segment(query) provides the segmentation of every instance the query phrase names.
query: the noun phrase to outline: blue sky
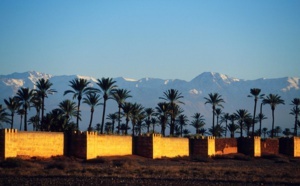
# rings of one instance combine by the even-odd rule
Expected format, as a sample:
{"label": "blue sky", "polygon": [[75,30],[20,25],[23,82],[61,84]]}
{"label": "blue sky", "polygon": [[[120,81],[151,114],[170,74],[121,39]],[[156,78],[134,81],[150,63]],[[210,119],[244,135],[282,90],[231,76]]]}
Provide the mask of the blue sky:
{"label": "blue sky", "polygon": [[23,72],[31,70],[57,75],[72,75],[76,74],[97,77],[128,77],[132,78],[155,77],[165,79],[181,79],[189,81],[201,73],[208,71],[223,73],[233,77],[244,79],[270,78],[290,76],[300,76],[300,0],[204,0],[157,0],[146,1],[142,0],[88,1],[68,0],[60,1],[50,0],[46,1],[0,0],[0,74],[4,75],[16,72]]}

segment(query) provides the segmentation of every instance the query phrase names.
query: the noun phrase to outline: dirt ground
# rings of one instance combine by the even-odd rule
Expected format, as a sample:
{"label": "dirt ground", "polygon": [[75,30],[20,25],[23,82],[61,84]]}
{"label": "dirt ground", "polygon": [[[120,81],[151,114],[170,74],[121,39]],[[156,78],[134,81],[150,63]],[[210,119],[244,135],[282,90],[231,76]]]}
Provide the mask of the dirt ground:
{"label": "dirt ground", "polygon": [[137,156],[101,157],[89,161],[70,157],[54,157],[47,159],[37,157],[33,158],[22,157],[16,158],[11,158],[0,162],[0,184],[3,185],[245,185],[300,185],[300,159],[277,155],[264,155],[260,158],[254,158],[240,154],[231,154],[233,155],[219,156],[211,158],[195,157],[191,158],[187,157],[166,158],[158,159],[150,159]]}

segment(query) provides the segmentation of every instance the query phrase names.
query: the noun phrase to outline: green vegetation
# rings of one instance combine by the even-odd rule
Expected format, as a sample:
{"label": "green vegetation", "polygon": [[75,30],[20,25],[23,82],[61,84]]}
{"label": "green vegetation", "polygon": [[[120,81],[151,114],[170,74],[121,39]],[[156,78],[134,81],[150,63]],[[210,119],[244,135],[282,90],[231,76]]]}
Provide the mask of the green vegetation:
{"label": "green vegetation", "polygon": [[[129,90],[123,89],[119,89],[115,81],[111,78],[107,78],[97,79],[96,83],[99,87],[99,89],[90,86],[91,83],[85,79],[75,78],[69,82],[71,89],[64,92],[64,95],[69,94],[73,94],[73,100],[66,99],[60,102],[57,108],[45,114],[45,100],[52,94],[56,93],[56,90],[52,89],[53,84],[48,80],[40,79],[35,83],[36,89],[20,88],[14,97],[10,97],[4,100],[6,108],[0,107],[0,124],[3,128],[3,123],[10,124],[10,128],[14,128],[14,117],[16,113],[21,117],[20,126],[21,131],[23,124],[25,132],[27,129],[27,122],[33,125],[33,129],[37,131],[63,131],[78,130],[81,117],[80,107],[82,102],[90,107],[90,120],[87,130],[110,134],[128,134],[128,130],[131,129],[131,136],[140,135],[144,133],[160,133],[164,136],[168,135],[173,136],[188,137],[194,135],[210,135],[218,137],[227,137],[227,130],[230,134],[230,137],[234,138],[238,130],[240,137],[253,135],[267,137],[278,137],[281,133],[287,137],[292,135],[297,136],[297,129],[300,124],[298,119],[299,113],[300,98],[294,98],[291,102],[292,108],[290,114],[295,117],[295,123],[293,127],[293,132],[288,128],[282,130],[280,126],[275,126],[275,109],[278,105],[286,103],[279,95],[270,93],[266,96],[261,93],[261,89],[255,88],[250,89],[250,95],[247,97],[254,97],[254,110],[252,115],[248,110],[242,109],[237,109],[235,113],[227,113],[222,111],[224,100],[221,95],[217,93],[209,93],[207,97],[204,97],[205,103],[212,106],[212,128],[205,128],[206,123],[201,112],[197,111],[191,116],[192,120],[188,120],[189,116],[183,114],[184,109],[180,106],[184,104],[183,96],[177,89],[170,89],[162,93],[162,97],[157,97],[163,101],[158,103],[155,108],[146,108],[139,103],[128,102],[126,99],[132,97]],[[262,121],[267,118],[262,112],[262,105],[269,104],[272,112],[272,129],[268,130],[266,127],[262,127]],[[95,107],[102,106],[102,117],[101,122],[93,126],[93,118]],[[106,104],[109,99],[113,100],[117,103],[118,107],[115,112],[106,114]],[[28,119],[27,118],[29,108],[35,108],[37,114]],[[194,127],[196,130],[195,134],[191,134],[187,127],[189,125]],[[260,113],[256,115],[256,108],[259,100],[262,100],[260,104]],[[255,130],[256,123],[259,123],[259,129]],[[169,127],[169,134],[166,134],[167,127]],[[72,121],[75,116],[76,122]],[[73,102],[75,98],[78,102]]]}

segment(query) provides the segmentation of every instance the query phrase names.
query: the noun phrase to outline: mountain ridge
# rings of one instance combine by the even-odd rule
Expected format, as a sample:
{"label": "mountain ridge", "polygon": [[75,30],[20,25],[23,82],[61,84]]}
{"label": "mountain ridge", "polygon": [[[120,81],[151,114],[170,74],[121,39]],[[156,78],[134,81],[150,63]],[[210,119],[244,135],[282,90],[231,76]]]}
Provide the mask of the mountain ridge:
{"label": "mountain ridge", "polygon": [[[245,80],[228,76],[217,72],[204,72],[189,81],[177,79],[144,78],[138,79],[119,77],[114,78],[120,88],[124,88],[131,91],[132,97],[128,101],[141,103],[144,107],[150,107],[155,108],[156,104],[161,101],[159,97],[163,96],[163,92],[171,88],[177,89],[184,96],[183,101],[186,105],[182,105],[186,115],[190,118],[196,112],[202,113],[206,119],[206,128],[211,127],[211,106],[204,103],[204,97],[207,97],[209,93],[216,92],[220,94],[225,101],[223,112],[233,113],[238,109],[247,109],[251,114],[253,110],[253,99],[247,98],[250,93],[250,88],[260,88],[264,94],[274,93],[279,95],[284,99],[286,104],[283,106],[279,105],[276,109],[276,116],[275,124],[281,126],[291,128],[293,124],[294,117],[288,114],[291,108],[290,102],[293,98],[300,97],[299,81],[299,77],[263,78],[252,80]],[[49,79],[53,86],[52,88],[58,91],[55,95],[50,95],[46,100],[46,113],[52,109],[57,108],[58,103],[65,99],[72,99],[71,95],[63,96],[63,91],[71,89],[69,86],[69,81],[77,77],[86,79],[91,82],[91,86],[97,87],[96,82],[98,78],[82,75],[54,75],[33,71],[29,71],[21,73],[14,73],[6,75],[0,75],[0,104],[4,106],[3,99],[14,96],[20,87],[24,87],[35,88],[34,85],[39,78],[44,78]],[[87,116],[82,118],[84,124],[82,131],[88,122],[89,110],[87,106],[82,103],[83,114]],[[113,101],[109,101],[108,105],[110,105],[107,113],[116,111],[116,105]],[[264,108],[264,112],[267,117],[271,118],[269,109],[267,105]],[[101,116],[100,112],[96,116],[94,125],[100,121]],[[270,125],[269,118],[266,124]],[[102,108],[97,108],[101,111]]]}

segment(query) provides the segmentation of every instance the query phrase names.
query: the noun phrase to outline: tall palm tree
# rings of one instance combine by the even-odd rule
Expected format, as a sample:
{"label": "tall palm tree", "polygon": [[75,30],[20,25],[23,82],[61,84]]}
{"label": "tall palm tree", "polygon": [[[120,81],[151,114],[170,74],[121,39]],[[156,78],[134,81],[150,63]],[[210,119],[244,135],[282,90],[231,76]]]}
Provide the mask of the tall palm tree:
{"label": "tall palm tree", "polygon": [[34,94],[34,91],[28,88],[23,88],[22,86],[21,90],[20,88],[16,94],[16,98],[22,107],[23,107],[24,111],[24,130],[27,131],[27,115],[28,109],[30,109],[31,102],[33,98]]}
{"label": "tall palm tree", "polygon": [[225,102],[218,93],[210,93],[208,99],[207,97],[203,98],[206,100],[205,104],[211,104],[212,106],[213,119],[212,122],[212,135],[215,136],[214,131],[215,126],[214,122],[215,116],[215,110],[217,106],[221,107],[222,109],[223,107],[222,103],[226,103]]}
{"label": "tall palm tree", "polygon": [[5,103],[7,108],[11,113],[11,129],[13,129],[14,125],[14,115],[18,110],[20,106],[20,105],[16,99],[14,98],[16,97],[11,98],[10,96],[7,101],[7,99],[4,99],[4,103]]}
{"label": "tall palm tree", "polygon": [[154,115],[155,111],[153,108],[145,108],[144,113],[145,111],[146,117],[146,122],[145,120],[147,127],[147,133],[149,133],[150,129],[151,122],[152,120],[152,116]]}
{"label": "tall palm tree", "polygon": [[115,123],[115,122],[118,118],[118,114],[116,113],[110,113],[112,114],[108,114],[106,119],[108,119],[112,121],[110,122],[111,124],[112,129],[111,132],[114,133]]}
{"label": "tall palm tree", "polygon": [[262,127],[262,133],[264,137],[264,139],[265,139],[268,132],[268,130],[265,126],[263,129]]}
{"label": "tall palm tree", "polygon": [[224,113],[221,117],[221,122],[225,122],[225,129],[224,127],[225,134],[224,135],[226,139],[227,136],[227,130],[228,120],[230,120],[230,114],[228,113]]}
{"label": "tall palm tree", "polygon": [[191,122],[191,126],[193,126],[196,130],[196,134],[200,134],[200,130],[205,124],[204,120],[204,116],[202,115],[200,114],[202,113],[196,113],[192,116],[193,120]]}
{"label": "tall palm tree", "polygon": [[243,135],[243,129],[244,123],[246,119],[251,117],[250,113],[246,110],[244,109],[241,109],[237,110],[235,114],[236,120],[238,120],[240,131],[240,136],[242,139]]}
{"label": "tall palm tree", "polygon": [[115,85],[116,81],[115,81],[111,78],[101,78],[101,80],[99,79],[97,79],[97,84],[100,88],[103,94],[103,111],[102,115],[101,130],[101,134],[103,134],[104,120],[105,119],[106,105],[107,100],[112,98],[113,90],[114,92],[117,87],[117,85]]}
{"label": "tall palm tree", "polygon": [[87,97],[83,98],[83,103],[84,103],[90,106],[91,110],[90,120],[89,124],[88,131],[91,131],[92,129],[93,114],[94,114],[95,107],[101,105],[100,100],[101,100],[100,95],[94,92],[90,92],[85,96]]}
{"label": "tall palm tree", "polygon": [[188,121],[189,121],[187,116],[183,114],[180,114],[178,118],[178,122],[180,127],[180,135],[182,138],[183,131],[183,127],[186,126]]}
{"label": "tall palm tree", "polygon": [[219,125],[219,117],[222,113],[222,109],[218,108],[215,109],[215,115],[216,113],[217,120],[216,124]]}
{"label": "tall palm tree", "polygon": [[267,97],[263,99],[263,104],[269,104],[271,108],[272,112],[272,123],[271,138],[275,137],[274,136],[274,124],[275,120],[274,113],[276,106],[280,104],[285,104],[284,101],[285,100],[282,100],[280,96],[276,94],[270,94],[268,95],[267,96]]}
{"label": "tall palm tree", "polygon": [[[129,102],[124,102],[122,105],[123,114],[125,117],[125,122],[126,120],[125,127],[125,135],[129,134],[128,133],[128,131],[127,131],[129,127],[128,126],[130,120],[131,114],[133,108],[133,104]],[[118,130],[122,130],[120,129],[122,128],[118,129]]]}
{"label": "tall palm tree", "polygon": [[132,124],[132,136],[134,136],[134,133],[135,127],[137,123],[137,122],[141,120],[141,118],[144,118],[144,111],[143,111],[144,109],[141,104],[133,103],[135,104],[132,104],[130,115],[129,117],[130,117]]}
{"label": "tall palm tree", "polygon": [[56,90],[52,89],[51,88],[53,84],[49,81],[49,79],[46,80],[43,78],[37,81],[35,85],[37,87],[35,91],[37,92],[37,94],[41,100],[41,131],[43,128],[43,120],[45,108],[45,98],[47,98],[49,94],[54,94],[52,93],[58,92]]}
{"label": "tall palm tree", "polygon": [[76,99],[76,97],[78,102],[77,105],[77,113],[76,126],[78,131],[79,129],[80,107],[81,101],[84,95],[89,93],[90,92],[95,90],[91,87],[89,87],[90,82],[89,82],[85,79],[80,78],[76,78],[68,82],[71,84],[69,86],[73,89],[71,90],[67,90],[64,92],[64,96],[65,95],[70,93],[73,94],[73,99]]}
{"label": "tall palm tree", "polygon": [[161,125],[161,133],[164,137],[165,136],[165,132],[168,119],[169,109],[168,111],[169,105],[169,103],[165,102],[159,102],[155,108],[156,110],[156,115],[157,115]]}
{"label": "tall palm tree", "polygon": [[[19,108],[17,112],[18,115],[20,115],[20,126],[19,130],[21,131],[22,130],[22,126],[23,116],[25,113],[25,112],[24,108]],[[21,106],[21,105],[20,104],[20,106]]]}
{"label": "tall palm tree", "polygon": [[169,89],[163,93],[163,97],[159,97],[159,99],[164,99],[162,100],[168,101],[170,108],[171,121],[170,126],[170,134],[171,136],[174,135],[175,124],[176,112],[176,105],[180,104],[184,104],[180,99],[184,98],[181,93],[177,92],[179,91],[175,89]]}
{"label": "tall palm tree", "polygon": [[34,121],[34,130],[38,131],[39,127],[42,131],[42,126],[40,126],[40,113],[42,106],[42,101],[40,97],[38,96],[38,92],[34,92],[34,94],[33,98],[31,102],[32,102],[32,108],[33,106],[36,110],[36,114],[35,116],[37,117],[31,119]]}
{"label": "tall palm tree", "polygon": [[122,105],[126,100],[128,98],[133,97],[130,95],[130,91],[129,91],[125,89],[116,89],[112,94],[113,99],[117,102],[118,106],[118,128],[117,126],[118,130],[117,133],[120,134],[120,129],[121,115],[121,111]]}
{"label": "tall palm tree", "polygon": [[292,133],[290,129],[289,128],[285,128],[283,132],[282,133],[287,137],[289,137]]}
{"label": "tall palm tree", "polygon": [[9,114],[7,113],[5,108],[2,108],[2,105],[0,105],[0,126],[2,129],[2,123],[1,125],[2,122],[9,123],[11,122],[9,116]]}
{"label": "tall palm tree", "polygon": [[247,97],[254,97],[254,109],[252,123],[252,137],[254,136],[255,120],[256,114],[256,110],[257,102],[259,98],[263,98],[264,94],[260,95],[261,89],[257,88],[254,88],[250,89],[250,94],[252,94]]}
{"label": "tall palm tree", "polygon": [[264,120],[268,118],[261,112],[260,112],[257,117],[257,120],[259,120],[259,128],[258,135],[261,136],[262,132],[262,120]]}
{"label": "tall palm tree", "polygon": [[297,136],[297,132],[298,134],[297,129],[298,118],[299,112],[300,98],[295,98],[292,100],[292,104],[290,104],[294,106],[294,107],[292,111],[293,114],[294,112],[295,117],[294,132],[294,136]]}
{"label": "tall palm tree", "polygon": [[[68,125],[68,124],[70,120],[73,116],[77,118],[78,119],[80,119],[80,115],[78,115],[78,112],[76,108],[76,103],[68,99],[65,100],[59,103],[59,108],[62,114],[62,116],[64,119],[63,127],[64,126]],[[78,106],[77,107],[78,109]],[[78,131],[78,128],[77,129]]]}

